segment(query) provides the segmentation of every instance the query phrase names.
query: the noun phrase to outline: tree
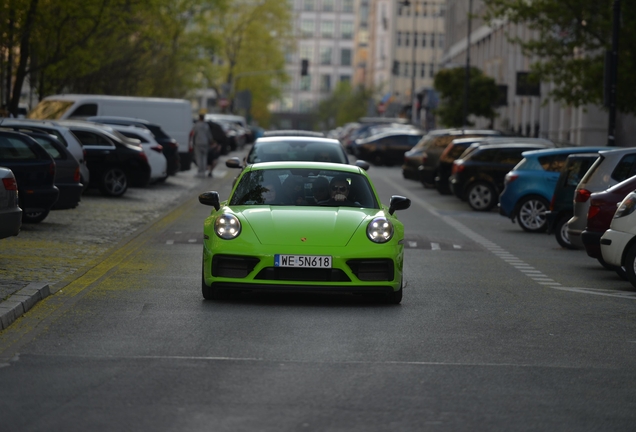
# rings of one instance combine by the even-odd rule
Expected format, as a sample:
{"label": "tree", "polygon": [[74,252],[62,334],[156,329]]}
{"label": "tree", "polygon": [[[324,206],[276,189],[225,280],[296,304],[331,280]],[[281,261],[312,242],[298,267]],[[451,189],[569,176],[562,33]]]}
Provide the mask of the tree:
{"label": "tree", "polygon": [[[540,81],[554,83],[555,87],[550,96],[569,105],[578,106],[589,104],[601,105],[603,101],[604,61],[605,51],[611,48],[612,18],[613,0],[536,0],[530,1],[508,0],[483,0],[488,9],[486,19],[500,18],[516,24],[524,24],[534,31],[534,39],[524,40],[511,36],[511,41],[520,45],[526,55],[535,60],[531,68],[533,75]],[[617,90],[617,108],[626,113],[636,113],[636,76],[633,72],[636,68],[636,46],[633,42],[636,38],[636,3],[632,0],[622,0],[621,5],[622,16],[620,29],[619,62]]]}
{"label": "tree", "polygon": [[374,90],[360,86],[353,88],[349,81],[341,81],[330,95],[319,103],[317,109],[317,121],[329,128],[343,125],[350,122],[356,121],[367,114],[367,108],[373,102]]}
{"label": "tree", "polygon": [[249,90],[252,95],[252,104],[251,113],[262,124],[267,124],[269,116],[268,104],[282,93],[283,86],[289,79],[285,71],[285,53],[293,51],[292,18],[286,0],[242,0],[229,2],[226,9],[210,18],[211,32],[220,43],[219,48],[212,54],[222,61],[221,68],[223,79],[214,87],[219,88],[222,83],[234,93],[228,97],[233,97],[238,91]]}
{"label": "tree", "polygon": [[[460,127],[464,125],[465,68],[441,69],[434,77],[434,87],[440,94],[440,104],[435,113],[440,117],[441,123],[449,127]],[[468,101],[468,115],[472,114],[476,116],[485,117],[493,121],[495,116],[494,106],[498,99],[498,90],[494,79],[487,76],[479,69],[471,66],[469,79],[470,89]]]}

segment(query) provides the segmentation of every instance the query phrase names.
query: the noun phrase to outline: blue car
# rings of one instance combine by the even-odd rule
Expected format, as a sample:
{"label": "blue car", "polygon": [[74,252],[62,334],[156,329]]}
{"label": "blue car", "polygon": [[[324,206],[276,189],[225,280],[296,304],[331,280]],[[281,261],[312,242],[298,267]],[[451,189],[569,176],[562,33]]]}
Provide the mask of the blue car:
{"label": "blue car", "polygon": [[606,149],[608,147],[566,147],[549,149],[529,151],[522,153],[523,158],[505,177],[504,189],[499,198],[499,209],[501,215],[511,218],[514,223],[516,219],[522,230],[529,232],[544,232],[547,228],[546,215],[562,168],[570,154],[595,152]]}

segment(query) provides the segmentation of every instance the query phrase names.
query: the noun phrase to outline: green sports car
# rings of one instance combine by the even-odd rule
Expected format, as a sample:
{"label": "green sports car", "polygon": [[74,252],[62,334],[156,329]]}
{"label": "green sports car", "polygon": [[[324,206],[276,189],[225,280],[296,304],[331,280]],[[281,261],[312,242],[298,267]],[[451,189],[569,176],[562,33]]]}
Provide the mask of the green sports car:
{"label": "green sports car", "polygon": [[399,304],[402,298],[404,226],[394,215],[395,210],[407,209],[411,202],[405,197],[393,196],[388,207],[382,205],[366,171],[353,165],[315,162],[268,162],[248,165],[242,172],[227,201],[221,202],[218,192],[210,191],[199,195],[199,202],[215,207],[204,223],[204,239],[202,281],[202,294],[205,299],[219,299],[227,291],[284,291],[383,294],[389,303]]}

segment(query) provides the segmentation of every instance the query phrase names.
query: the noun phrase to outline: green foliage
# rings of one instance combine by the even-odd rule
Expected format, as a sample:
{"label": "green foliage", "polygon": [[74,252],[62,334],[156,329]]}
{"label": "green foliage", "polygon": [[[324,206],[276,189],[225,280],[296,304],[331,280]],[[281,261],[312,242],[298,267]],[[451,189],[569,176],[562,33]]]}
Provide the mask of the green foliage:
{"label": "green foliage", "polygon": [[[578,106],[589,104],[601,105],[603,100],[604,62],[605,49],[611,49],[612,19],[613,0],[535,0],[531,1],[511,0],[483,0],[488,8],[487,19],[503,18],[512,23],[526,24],[530,29],[535,30],[533,39],[529,41],[522,40],[517,37],[511,37],[511,41],[520,45],[526,55],[537,60],[532,66],[533,75],[541,81],[554,83],[555,87],[550,96],[569,105]],[[619,51],[619,65],[617,91],[617,108],[624,112],[636,113],[636,76],[633,72],[636,68],[636,46],[633,42],[636,38],[636,2],[632,0],[622,0]]]}
{"label": "green foliage", "polygon": [[322,100],[317,107],[317,121],[326,128],[332,128],[356,121],[361,117],[367,116],[367,107],[373,102],[374,90],[360,86],[353,88],[349,81],[341,81],[327,98]]}
{"label": "green foliage", "polygon": [[[448,127],[459,127],[464,126],[464,101],[466,68],[441,69],[434,77],[434,87],[440,94],[440,105],[435,113],[440,117],[441,123]],[[495,80],[487,76],[479,69],[471,66],[470,72],[468,108],[468,114],[493,119],[495,115],[494,106],[498,98],[498,92]]]}

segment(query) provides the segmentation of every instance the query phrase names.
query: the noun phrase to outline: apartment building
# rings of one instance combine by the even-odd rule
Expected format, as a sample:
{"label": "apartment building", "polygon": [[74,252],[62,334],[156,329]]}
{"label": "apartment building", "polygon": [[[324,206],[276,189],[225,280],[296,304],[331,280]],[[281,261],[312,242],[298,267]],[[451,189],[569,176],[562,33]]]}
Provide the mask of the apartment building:
{"label": "apartment building", "polygon": [[[392,117],[415,100],[417,105],[416,95],[433,88],[434,75],[439,68],[445,44],[445,2],[437,0],[372,0],[370,4],[369,23],[369,59],[367,63],[366,85],[380,91],[382,96],[378,108],[381,114]],[[418,111],[413,111],[411,120],[418,123],[423,119],[418,116]]]}
{"label": "apartment building", "polygon": [[[294,16],[294,29],[298,42],[297,49],[287,54],[286,70],[291,78],[280,100],[272,104],[271,109],[273,113],[273,125],[280,128],[311,129],[313,120],[311,113],[317,106],[319,102],[331,93],[340,81],[352,81],[354,73],[354,42],[356,15],[355,0],[290,0]],[[302,59],[307,60],[306,75],[302,70]]]}
{"label": "apartment building", "polygon": [[[488,75],[494,78],[505,96],[503,103],[497,110],[498,115],[495,120],[494,128],[526,136],[547,138],[555,141],[588,146],[604,145],[607,141],[608,115],[601,107],[590,105],[574,108],[549,99],[548,95],[551,89],[551,83],[542,83],[538,86],[526,86],[523,81],[534,59],[525,56],[518,45],[509,43],[509,36],[517,37],[525,40],[533,39],[534,34],[527,26],[513,24],[503,21],[488,23],[481,18],[486,10],[482,0],[472,0],[472,17],[470,38],[468,38],[468,16],[469,0],[447,0],[446,34],[447,42],[441,63],[442,67],[465,67],[468,44],[470,51],[470,64],[479,68]],[[627,136],[634,133],[634,116],[620,116],[617,120],[617,145],[635,145],[627,143]],[[488,127],[489,119],[473,119],[478,127]]]}

